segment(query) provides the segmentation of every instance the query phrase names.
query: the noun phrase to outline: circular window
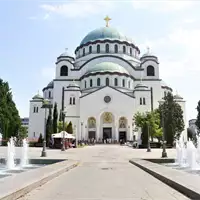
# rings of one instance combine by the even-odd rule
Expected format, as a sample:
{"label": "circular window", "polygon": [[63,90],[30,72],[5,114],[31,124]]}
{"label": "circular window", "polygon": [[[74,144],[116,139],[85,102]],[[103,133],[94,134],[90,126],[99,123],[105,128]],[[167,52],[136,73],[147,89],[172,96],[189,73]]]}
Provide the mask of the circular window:
{"label": "circular window", "polygon": [[109,96],[105,96],[104,99],[105,103],[109,103],[111,101],[111,97]]}

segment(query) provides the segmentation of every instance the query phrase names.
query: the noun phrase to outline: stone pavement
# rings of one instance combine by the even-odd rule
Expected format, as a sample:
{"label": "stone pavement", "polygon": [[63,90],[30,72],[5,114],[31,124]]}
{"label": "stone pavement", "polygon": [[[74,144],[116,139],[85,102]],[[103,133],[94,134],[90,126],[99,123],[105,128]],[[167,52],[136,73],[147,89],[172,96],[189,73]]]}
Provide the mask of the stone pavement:
{"label": "stone pavement", "polygon": [[[134,157],[133,154],[137,157],[139,156],[134,153],[140,152],[138,150],[134,151],[132,148],[117,146],[98,145],[80,149],[64,152],[67,157],[71,159],[78,159],[81,161],[78,167],[70,171],[65,173],[42,186],[34,190],[18,200],[34,200],[38,199],[47,200],[114,200],[186,200],[187,198],[173,189],[169,187],[145,172],[128,162],[129,159]],[[144,151],[142,151],[141,155],[146,155],[150,156],[150,154]],[[161,151],[160,149],[157,154],[160,155]]]}

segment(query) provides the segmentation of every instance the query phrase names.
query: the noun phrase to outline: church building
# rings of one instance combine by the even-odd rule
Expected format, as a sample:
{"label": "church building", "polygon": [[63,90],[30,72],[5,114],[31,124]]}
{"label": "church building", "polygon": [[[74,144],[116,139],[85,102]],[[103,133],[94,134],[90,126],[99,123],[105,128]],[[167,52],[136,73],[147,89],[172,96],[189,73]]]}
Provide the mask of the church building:
{"label": "church building", "polygon": [[[159,72],[160,67],[158,57],[147,50],[146,54],[141,54],[140,49],[133,40],[109,25],[110,17],[105,18],[106,23],[105,27],[98,28],[88,33],[76,48],[74,56],[68,54],[67,51],[58,56],[55,64],[55,77],[43,90],[43,96],[35,95],[30,101],[29,128],[29,138],[34,139],[38,138],[40,133],[44,134],[45,115],[45,111],[42,107],[44,99],[48,99],[53,106],[57,102],[58,112],[65,113],[65,121],[72,122],[74,133],[79,141],[82,139],[87,140],[93,138],[100,140],[108,138],[118,142],[121,138],[127,141],[131,141],[139,137],[137,132],[135,132],[135,126],[133,118],[135,113],[140,112],[152,111],[159,106],[159,101],[169,92],[173,92],[172,88],[165,84],[160,77]],[[186,123],[185,112],[185,102],[183,98],[178,95],[174,95],[175,99],[182,107],[184,114],[184,119]]]}

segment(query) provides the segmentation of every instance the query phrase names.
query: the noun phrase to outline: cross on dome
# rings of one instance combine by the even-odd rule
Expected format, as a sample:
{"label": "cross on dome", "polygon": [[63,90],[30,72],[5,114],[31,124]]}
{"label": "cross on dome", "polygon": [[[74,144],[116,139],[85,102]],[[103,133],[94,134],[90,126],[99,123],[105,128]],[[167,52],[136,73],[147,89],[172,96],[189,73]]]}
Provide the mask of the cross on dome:
{"label": "cross on dome", "polygon": [[110,24],[108,24],[111,19],[112,18],[109,18],[108,14],[104,19],[106,22],[106,27],[110,26],[108,25]]}
{"label": "cross on dome", "polygon": [[66,53],[68,50],[68,48],[65,48]]}
{"label": "cross on dome", "polygon": [[147,54],[151,53],[150,52],[150,48],[151,47],[147,46]]}

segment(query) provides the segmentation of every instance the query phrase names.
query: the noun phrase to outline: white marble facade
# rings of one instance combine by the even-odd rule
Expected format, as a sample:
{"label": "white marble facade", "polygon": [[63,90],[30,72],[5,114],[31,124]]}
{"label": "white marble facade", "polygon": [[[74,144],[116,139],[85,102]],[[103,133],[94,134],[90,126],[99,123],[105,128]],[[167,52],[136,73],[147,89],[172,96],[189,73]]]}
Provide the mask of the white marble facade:
{"label": "white marble facade", "polygon": [[[148,51],[141,56],[140,50],[131,39],[123,35],[115,29],[111,27],[102,27],[88,33],[76,49],[74,57],[65,52],[60,55],[57,59],[55,68],[56,74],[55,79],[50,82],[43,90],[43,96],[35,95],[30,102],[29,129],[29,139],[38,138],[40,133],[44,133],[44,111],[41,107],[43,99],[49,99],[52,104],[57,103],[59,113],[62,108],[62,99],[64,99],[64,110],[66,113],[66,121],[72,122],[77,139],[83,139],[94,138],[101,141],[104,138],[111,138],[118,141],[121,137],[127,140],[133,140],[134,136],[137,140],[137,134],[134,130],[134,126],[133,115],[137,112],[141,112],[150,111],[158,107],[158,101],[162,99],[167,92],[172,92],[172,88],[163,82],[159,75],[159,62],[157,56]],[[182,97],[176,95],[176,101],[181,104],[185,116],[185,102]],[[64,86],[64,98],[62,98],[62,90]]]}

